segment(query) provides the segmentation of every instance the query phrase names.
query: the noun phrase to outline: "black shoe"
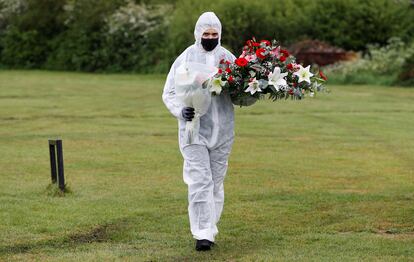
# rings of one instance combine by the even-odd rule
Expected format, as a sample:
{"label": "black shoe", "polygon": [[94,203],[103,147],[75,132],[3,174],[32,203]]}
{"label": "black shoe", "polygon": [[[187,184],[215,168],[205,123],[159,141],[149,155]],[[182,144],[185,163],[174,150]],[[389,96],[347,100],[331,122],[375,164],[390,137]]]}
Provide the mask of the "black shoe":
{"label": "black shoe", "polygon": [[199,251],[206,251],[211,249],[211,248],[214,244],[215,243],[206,239],[202,239],[204,240],[197,240],[196,243],[196,250]]}

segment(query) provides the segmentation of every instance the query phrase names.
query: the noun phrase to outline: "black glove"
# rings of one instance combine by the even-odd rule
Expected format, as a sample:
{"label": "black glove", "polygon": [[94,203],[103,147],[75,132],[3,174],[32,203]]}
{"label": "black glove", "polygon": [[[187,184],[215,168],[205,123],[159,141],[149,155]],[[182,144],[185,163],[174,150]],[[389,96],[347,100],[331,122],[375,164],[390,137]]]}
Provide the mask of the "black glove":
{"label": "black glove", "polygon": [[181,112],[183,117],[186,121],[191,121],[194,117],[194,108],[190,107],[184,107]]}

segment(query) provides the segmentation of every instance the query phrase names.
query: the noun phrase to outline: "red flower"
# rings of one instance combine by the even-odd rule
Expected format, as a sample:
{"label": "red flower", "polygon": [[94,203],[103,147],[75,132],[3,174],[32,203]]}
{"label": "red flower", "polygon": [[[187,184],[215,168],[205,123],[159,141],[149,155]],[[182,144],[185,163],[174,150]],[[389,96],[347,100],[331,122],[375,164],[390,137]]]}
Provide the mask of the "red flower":
{"label": "red flower", "polygon": [[287,92],[291,95],[293,95],[293,90],[291,89]]}
{"label": "red flower", "polygon": [[286,57],[289,57],[290,55],[288,51],[289,50],[283,49],[279,51]]}
{"label": "red flower", "polygon": [[254,40],[247,40],[246,43],[246,45],[250,51],[254,49],[252,48],[257,45],[254,44],[256,44]]}
{"label": "red flower", "polygon": [[229,60],[228,62],[226,59],[225,64],[230,65],[231,64]]}
{"label": "red flower", "polygon": [[220,64],[224,64],[225,62],[224,58],[223,60],[222,58],[220,61]]}
{"label": "red flower", "polygon": [[256,50],[256,54],[258,58],[263,59],[267,57],[263,54],[265,51],[265,49],[264,48],[260,48]]}
{"label": "red flower", "polygon": [[264,43],[267,45],[265,46],[270,46],[271,44],[271,42],[267,40],[262,40],[259,42]]}
{"label": "red flower", "polygon": [[229,76],[228,80],[229,82],[233,82],[234,80],[233,76]]}
{"label": "red flower", "polygon": [[293,66],[290,62],[287,66],[288,71],[289,70],[293,70]]}
{"label": "red flower", "polygon": [[248,63],[248,61],[244,58],[237,58],[235,61],[235,62],[238,66],[243,67],[247,65]]}
{"label": "red flower", "polygon": [[222,74],[222,69],[220,67],[218,70],[218,74]]}
{"label": "red flower", "polygon": [[230,68],[226,68],[226,70],[225,71],[230,74],[232,71]]}
{"label": "red flower", "polygon": [[253,43],[254,48],[255,47],[259,47],[260,45],[260,43],[254,42]]}
{"label": "red flower", "polygon": [[327,77],[324,75],[322,71],[319,71],[319,74],[322,79],[326,81],[327,81]]}
{"label": "red flower", "polygon": [[280,59],[281,62],[285,62],[286,61],[286,57],[285,56],[281,56]]}

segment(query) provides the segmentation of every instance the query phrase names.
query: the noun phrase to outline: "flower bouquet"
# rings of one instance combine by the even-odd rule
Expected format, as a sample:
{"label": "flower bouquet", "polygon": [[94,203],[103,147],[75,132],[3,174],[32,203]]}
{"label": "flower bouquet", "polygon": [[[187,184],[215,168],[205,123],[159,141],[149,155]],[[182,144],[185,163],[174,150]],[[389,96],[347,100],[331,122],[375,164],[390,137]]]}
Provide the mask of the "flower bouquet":
{"label": "flower bouquet", "polygon": [[198,132],[199,134],[200,121],[200,117],[206,113],[211,103],[211,95],[208,89],[203,85],[207,80],[212,78],[217,72],[217,68],[213,66],[207,66],[204,64],[193,62],[187,62],[179,66],[176,71],[175,75],[176,97],[178,102],[182,105],[188,107],[193,107],[195,111],[195,115],[192,121],[187,121],[186,124],[184,139],[184,143],[188,144],[199,143]]}
{"label": "flower bouquet", "polygon": [[296,59],[286,50],[281,48],[274,39],[272,42],[266,40],[262,40],[258,42],[254,39],[248,40],[243,48],[242,54],[232,63],[224,60],[220,61],[219,70],[212,80],[210,86],[210,91],[215,95],[219,95],[223,89],[230,94],[233,104],[243,106],[249,106],[255,103],[259,99],[264,98],[267,93],[273,101],[284,98],[301,99],[307,94],[312,97],[316,92],[324,90],[323,84],[327,79],[325,75],[320,71],[316,72],[308,66],[306,67],[296,63]]}

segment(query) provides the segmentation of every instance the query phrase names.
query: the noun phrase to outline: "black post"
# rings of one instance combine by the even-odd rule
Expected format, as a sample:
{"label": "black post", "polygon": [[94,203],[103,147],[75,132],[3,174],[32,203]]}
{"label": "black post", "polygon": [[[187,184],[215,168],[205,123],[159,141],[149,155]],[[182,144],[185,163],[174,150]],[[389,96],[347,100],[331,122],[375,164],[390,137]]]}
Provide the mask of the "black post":
{"label": "black post", "polygon": [[65,187],[64,175],[63,156],[62,144],[62,140],[56,140],[57,153],[58,163],[58,176],[59,188],[63,191]]}
{"label": "black post", "polygon": [[52,184],[57,182],[57,178],[56,161],[55,144],[53,140],[49,140],[49,148],[50,158],[51,172],[51,176]]}

